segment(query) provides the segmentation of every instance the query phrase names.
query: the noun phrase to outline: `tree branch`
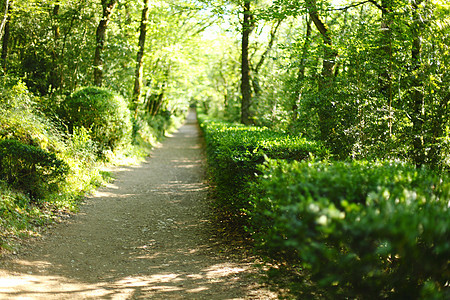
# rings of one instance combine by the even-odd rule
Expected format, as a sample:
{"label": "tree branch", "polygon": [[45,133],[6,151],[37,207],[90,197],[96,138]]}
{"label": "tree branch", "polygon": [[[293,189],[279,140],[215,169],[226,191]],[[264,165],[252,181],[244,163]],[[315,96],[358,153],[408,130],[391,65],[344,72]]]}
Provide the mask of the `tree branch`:
{"label": "tree branch", "polygon": [[375,2],[375,0],[367,0],[365,1],[353,4],[343,7],[329,9],[326,11],[340,11],[345,10],[363,5],[369,2]]}

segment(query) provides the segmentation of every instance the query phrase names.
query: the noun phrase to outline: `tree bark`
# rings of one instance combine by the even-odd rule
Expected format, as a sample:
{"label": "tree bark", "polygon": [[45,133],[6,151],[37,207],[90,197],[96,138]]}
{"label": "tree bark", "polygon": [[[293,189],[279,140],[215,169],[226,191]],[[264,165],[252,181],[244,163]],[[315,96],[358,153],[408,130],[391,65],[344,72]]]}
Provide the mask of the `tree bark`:
{"label": "tree bark", "polygon": [[1,65],[3,70],[6,71],[7,65],[7,61],[8,49],[10,37],[10,17],[12,6],[12,1],[6,1],[5,14],[2,24],[3,29],[2,30],[2,44],[1,61]]}
{"label": "tree bark", "polygon": [[393,91],[392,82],[392,68],[393,64],[392,59],[393,59],[392,50],[392,33],[391,29],[392,21],[392,0],[382,0],[381,3],[380,9],[382,13],[382,19],[380,28],[381,30],[381,39],[380,44],[382,68],[379,79],[379,88],[380,94],[384,96],[385,99],[387,99],[389,112],[388,121],[389,135],[392,136],[393,111],[392,110]]}
{"label": "tree bark", "polygon": [[133,97],[132,97],[135,114],[135,118],[137,117],[138,107],[140,101],[141,95],[141,91],[143,76],[143,59],[145,48],[145,43],[147,31],[148,16],[149,4],[149,0],[144,0],[144,7],[142,11],[142,15],[141,19],[139,40],[138,44],[139,48],[137,55],[136,62],[135,79],[133,93]]}
{"label": "tree bark", "polygon": [[242,47],[241,70],[241,92],[242,96],[241,105],[241,123],[247,125],[251,125],[250,111],[250,107],[252,99],[252,94],[250,82],[250,76],[249,51],[249,37],[252,31],[252,18],[250,0],[245,0],[244,5],[243,18]]}
{"label": "tree bark", "polygon": [[53,26],[52,26],[54,37],[54,43],[51,55],[52,59],[53,68],[50,72],[50,83],[52,89],[57,89],[61,87],[61,72],[59,63],[58,48],[59,41],[60,37],[60,30],[58,22],[58,17],[60,9],[60,5],[58,0],[54,6],[52,14],[53,20]]}
{"label": "tree bark", "polygon": [[4,29],[8,19],[8,13],[10,5],[10,0],[5,0],[5,10],[4,15],[2,19],[2,21],[0,25],[0,39],[2,39],[4,33]]}
{"label": "tree bark", "polygon": [[392,59],[391,30],[391,22],[392,0],[383,0],[381,5],[382,9],[382,24],[381,22],[382,41],[381,50],[385,59],[387,58],[390,62],[387,64],[383,64],[389,66],[389,68],[385,68],[381,75],[380,90],[383,95],[389,99],[391,99],[392,95],[391,69]]}
{"label": "tree bark", "polygon": [[101,19],[97,28],[96,35],[96,47],[94,57],[94,84],[100,87],[102,86],[103,74],[103,61],[101,56],[102,54],[105,42],[107,26],[114,8],[118,0],[101,0],[103,12]]}

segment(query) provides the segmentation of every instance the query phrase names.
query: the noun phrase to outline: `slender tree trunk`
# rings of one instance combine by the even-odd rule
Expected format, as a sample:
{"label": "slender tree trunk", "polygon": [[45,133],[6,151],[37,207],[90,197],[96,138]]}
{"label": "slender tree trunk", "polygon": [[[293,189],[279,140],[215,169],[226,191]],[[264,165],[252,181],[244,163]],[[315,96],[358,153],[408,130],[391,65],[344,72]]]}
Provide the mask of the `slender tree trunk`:
{"label": "slender tree trunk", "polygon": [[135,118],[137,117],[138,107],[140,101],[143,76],[143,59],[145,48],[145,43],[147,31],[148,15],[150,14],[148,13],[149,7],[148,9],[149,0],[145,0],[141,19],[139,40],[138,44],[139,48],[137,55],[136,61],[135,80],[133,92],[133,97],[132,97],[135,114]]}
{"label": "slender tree trunk", "polygon": [[316,0],[305,0],[308,6],[309,14],[316,27],[322,36],[324,49],[321,77],[319,81],[319,92],[323,94],[321,105],[318,108],[319,126],[321,133],[321,139],[325,141],[331,140],[334,133],[334,126],[333,109],[330,99],[330,94],[335,74],[334,70],[338,53],[333,47],[330,31],[326,25],[320,18],[317,9]]}
{"label": "slender tree trunk", "polygon": [[3,70],[6,71],[7,65],[7,61],[8,49],[10,37],[10,16],[12,8],[12,1],[6,1],[5,13],[4,17],[2,21],[2,27],[1,31],[2,35],[2,44],[1,61],[1,65]]}
{"label": "slender tree trunk", "polygon": [[392,104],[393,97],[392,76],[392,68],[393,64],[392,59],[392,33],[391,29],[392,21],[392,0],[382,0],[381,3],[382,18],[381,29],[381,52],[383,64],[382,65],[384,68],[380,75],[380,84],[379,82],[380,93],[387,99],[388,103],[389,114],[388,119],[389,135],[392,136],[392,123],[393,119]]}
{"label": "slender tree trunk", "polygon": [[421,41],[422,37],[423,24],[417,10],[422,0],[417,0],[413,2],[413,18],[414,22],[411,28],[413,40],[412,43],[412,50],[411,54],[412,62],[411,96],[412,104],[412,121],[413,125],[412,130],[413,139],[412,137],[413,151],[412,155],[415,163],[418,168],[425,163],[425,153],[423,135],[424,111],[424,100],[423,87],[421,75],[421,65],[422,43]]}
{"label": "slender tree trunk", "polygon": [[97,28],[96,35],[96,47],[94,57],[94,84],[99,87],[102,86],[103,74],[103,61],[101,56],[102,54],[105,42],[107,26],[114,8],[118,0],[101,0],[103,12],[101,19]]}
{"label": "slender tree trunk", "polygon": [[10,0],[5,0],[5,9],[4,13],[0,26],[0,39],[2,39],[4,33],[4,29],[8,19],[8,14],[10,6]]}
{"label": "slender tree trunk", "polygon": [[247,125],[251,124],[250,115],[250,107],[252,98],[252,94],[250,80],[250,73],[249,54],[248,50],[249,46],[249,37],[251,33],[252,29],[252,20],[250,0],[245,0],[244,4],[244,8],[242,40],[242,49],[241,72],[242,77],[241,80],[241,92],[242,96],[241,105],[241,123]]}
{"label": "slender tree trunk", "polygon": [[297,120],[298,114],[298,103],[300,95],[301,86],[305,77],[306,65],[306,61],[308,54],[309,48],[310,48],[312,28],[311,27],[312,19],[307,17],[306,24],[306,29],[305,40],[302,49],[302,53],[301,60],[297,76],[297,79],[295,84],[295,88],[292,101],[293,105],[292,107],[293,115],[292,119],[294,123]]}
{"label": "slender tree trunk", "polygon": [[[69,25],[64,32],[63,35],[61,43],[60,52],[58,55],[59,59],[59,75],[58,73],[59,79],[59,86],[62,87],[64,86],[65,82],[64,64],[62,62],[64,61],[65,55],[65,51],[68,38],[71,34],[71,32],[74,26],[75,22],[78,18],[78,14],[76,13],[74,14],[73,14],[70,20]],[[69,88],[69,90],[73,90],[75,89],[77,84],[75,79],[75,81],[68,82],[72,85]],[[74,70],[72,70],[72,74],[76,79],[77,68],[78,70],[78,64],[76,64],[76,66]],[[82,34],[85,38],[86,35],[86,28]],[[79,8],[81,11],[81,6]],[[78,60],[80,59],[75,59]]]}
{"label": "slender tree trunk", "polygon": [[58,22],[58,17],[60,9],[60,5],[58,1],[54,6],[52,14],[53,20],[53,26],[52,26],[54,38],[54,43],[51,55],[52,59],[52,63],[53,67],[50,73],[50,82],[52,89],[56,89],[60,88],[61,79],[60,73],[59,58],[58,53],[60,34],[60,30]]}
{"label": "slender tree trunk", "polygon": [[157,115],[163,103],[166,87],[169,80],[169,76],[171,71],[171,69],[170,65],[168,65],[164,73],[164,78],[162,82],[156,84],[159,85],[158,92],[153,93],[153,94],[148,97],[146,104],[146,108],[149,114],[153,116]]}

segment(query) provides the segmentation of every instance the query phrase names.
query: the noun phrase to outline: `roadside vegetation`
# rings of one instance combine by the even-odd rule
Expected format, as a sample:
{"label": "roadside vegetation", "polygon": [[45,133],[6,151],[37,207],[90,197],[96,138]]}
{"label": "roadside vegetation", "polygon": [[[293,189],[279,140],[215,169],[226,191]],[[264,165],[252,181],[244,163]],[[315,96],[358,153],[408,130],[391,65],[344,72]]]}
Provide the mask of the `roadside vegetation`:
{"label": "roadside vegetation", "polygon": [[181,6],[164,2],[103,0],[99,1],[78,1],[0,0],[0,37],[1,41],[0,70],[0,250],[14,250],[23,238],[37,234],[50,223],[56,221],[77,210],[85,195],[112,177],[103,168],[112,164],[126,164],[140,162],[162,138],[182,123],[192,97],[196,97],[196,91],[187,87],[197,79],[195,59],[201,32],[208,19],[192,8],[191,13]]}
{"label": "roadside vegetation", "polygon": [[247,0],[217,10],[232,19],[230,12],[238,12],[234,19],[239,28],[233,40],[241,46],[234,50],[222,44],[216,48],[219,57],[234,57],[210,69],[216,89],[209,99],[199,103],[199,121],[205,136],[214,205],[224,225],[244,236],[258,254],[275,266],[267,274],[292,293],[287,298],[310,299],[450,299],[450,231],[449,134],[450,122],[449,57],[450,6],[440,0],[356,1],[327,1],[317,0],[268,2]]}
{"label": "roadside vegetation", "polygon": [[449,296],[448,281],[448,260],[450,256],[449,225],[450,182],[447,174],[438,173],[425,167],[419,169],[410,163],[393,160],[370,161],[366,160],[338,161],[319,143],[260,127],[250,127],[214,120],[200,113],[199,120],[205,135],[211,182],[214,187],[213,204],[221,222],[229,230],[240,232],[261,255],[283,270],[283,275],[273,268],[272,273],[282,277],[292,294],[310,298],[398,298],[445,299]]}
{"label": "roadside vegetation", "polygon": [[123,97],[102,88],[94,87],[82,88],[67,96],[57,98],[62,102],[51,101],[32,95],[20,80],[11,79],[3,84],[0,107],[2,117],[0,121],[0,206],[0,248],[13,250],[17,239],[37,234],[42,226],[58,220],[63,216],[75,212],[87,193],[111,178],[110,174],[101,170],[105,165],[135,163],[148,155],[150,149],[167,133],[179,126],[183,118],[182,114],[160,119],[151,124],[141,118],[139,121],[144,130],[136,125],[134,133],[131,114]]}

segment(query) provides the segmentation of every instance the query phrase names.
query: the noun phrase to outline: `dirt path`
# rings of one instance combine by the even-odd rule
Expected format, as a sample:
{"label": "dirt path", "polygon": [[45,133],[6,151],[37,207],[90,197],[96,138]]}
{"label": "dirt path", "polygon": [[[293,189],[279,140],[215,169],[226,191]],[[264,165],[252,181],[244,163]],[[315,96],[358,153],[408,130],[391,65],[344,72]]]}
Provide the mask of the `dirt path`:
{"label": "dirt path", "polygon": [[257,270],[248,259],[227,258],[212,237],[206,200],[207,188],[204,182],[204,158],[202,152],[202,142],[194,115],[191,111],[185,124],[152,153],[151,158],[142,165],[115,169],[116,180],[90,197],[77,215],[67,222],[57,225],[43,238],[15,257],[0,261],[0,299],[272,299],[277,297],[258,283]]}

